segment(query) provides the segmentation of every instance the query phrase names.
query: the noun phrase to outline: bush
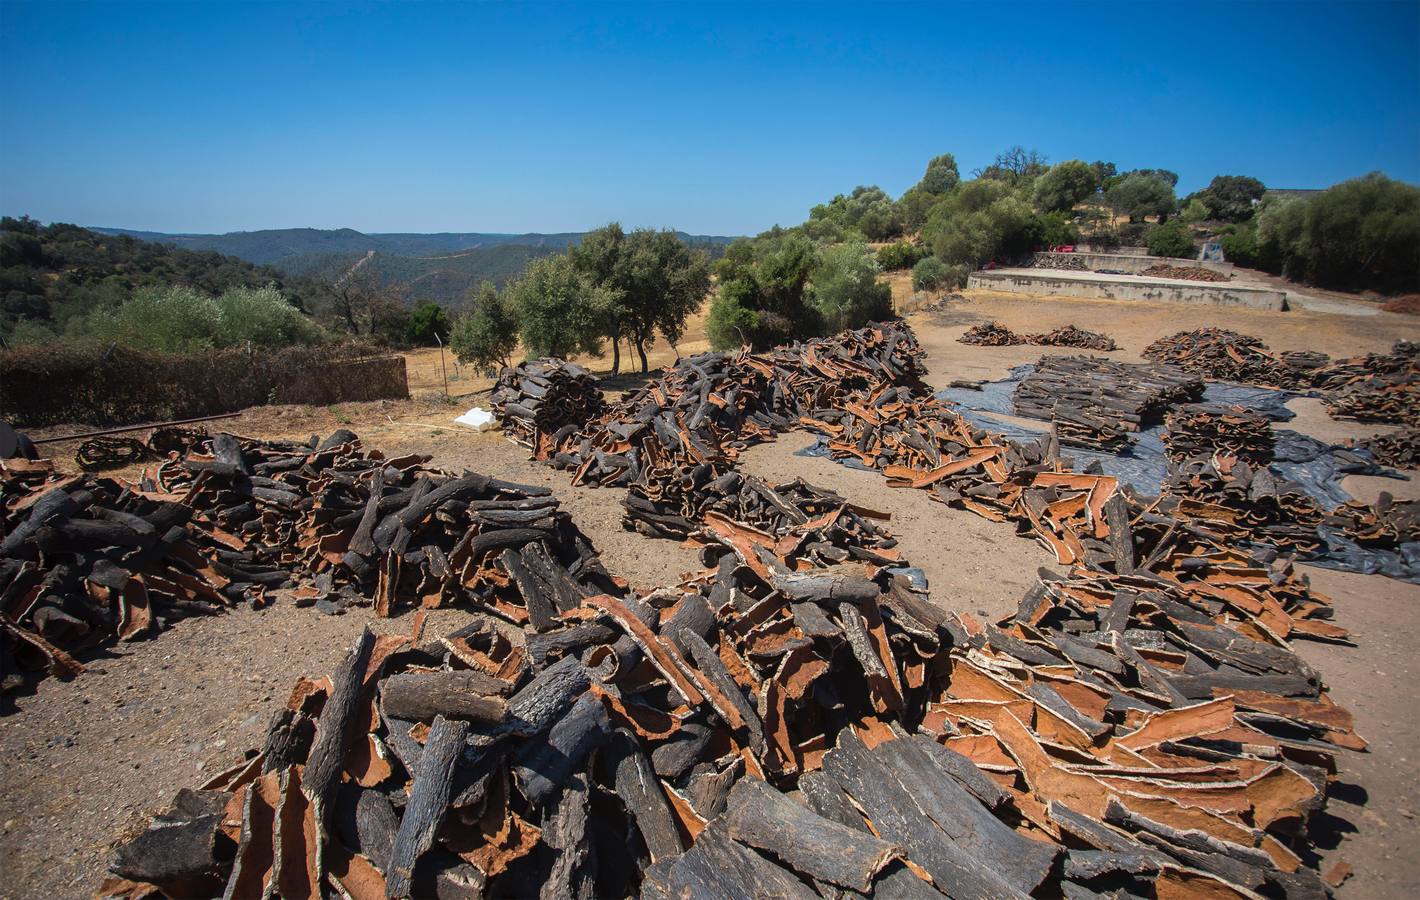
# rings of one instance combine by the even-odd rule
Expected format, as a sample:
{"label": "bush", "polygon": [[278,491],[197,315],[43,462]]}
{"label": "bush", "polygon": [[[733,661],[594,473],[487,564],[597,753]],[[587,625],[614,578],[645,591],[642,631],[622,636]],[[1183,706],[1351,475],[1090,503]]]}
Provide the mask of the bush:
{"label": "bush", "polygon": [[1041,216],[1040,243],[1046,247],[1076,244],[1079,239],[1078,229],[1068,215],[1062,212],[1052,212]]}
{"label": "bush", "polygon": [[220,315],[215,335],[215,345],[221,347],[236,346],[246,342],[268,349],[317,343],[324,339],[324,332],[313,320],[293,306],[279,290],[269,286],[262,288],[239,287],[226,290],[216,301]]}
{"label": "bush", "polygon": [[155,352],[190,353],[213,348],[216,344],[216,334],[221,313],[215,300],[191,288],[185,287],[149,288],[141,290],[116,309],[100,311],[89,318],[86,329],[88,334],[99,341]]}
{"label": "bush", "polygon": [[1257,227],[1252,222],[1241,225],[1229,225],[1220,230],[1216,239],[1223,251],[1227,260],[1239,265],[1249,267],[1259,267],[1260,261]]}
{"label": "bush", "polygon": [[1130,223],[1119,226],[1114,233],[1117,240],[1117,246],[1130,247],[1142,247],[1146,245],[1146,237],[1153,227],[1147,223]]}
{"label": "bush", "polygon": [[949,275],[949,267],[936,257],[925,257],[914,266],[912,283],[914,290],[923,291],[932,291],[943,287]]}
{"label": "bush", "polygon": [[898,242],[881,247],[877,253],[877,263],[882,271],[895,271],[909,268],[928,255],[927,248],[905,242]]}
{"label": "bush", "polygon": [[742,239],[733,243],[716,266],[719,288],[712,304],[709,323],[712,346],[718,349],[739,347],[744,339],[761,349],[790,339],[821,334],[824,322],[812,300],[811,276],[819,264],[820,249],[800,232],[775,230],[761,235],[754,240]]}
{"label": "bush", "polygon": [[1196,256],[1196,249],[1189,228],[1181,222],[1175,221],[1155,226],[1149,231],[1146,238],[1146,245],[1153,256],[1190,259]]}

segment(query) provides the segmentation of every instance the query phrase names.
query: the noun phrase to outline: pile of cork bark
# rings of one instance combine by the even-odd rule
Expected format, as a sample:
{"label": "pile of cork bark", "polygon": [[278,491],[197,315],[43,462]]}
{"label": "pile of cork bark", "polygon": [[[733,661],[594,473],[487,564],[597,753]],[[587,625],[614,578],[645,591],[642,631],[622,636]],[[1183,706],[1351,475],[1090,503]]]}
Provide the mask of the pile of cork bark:
{"label": "pile of cork bark", "polygon": [[[685,361],[575,435],[534,452],[590,483],[624,486],[674,517],[657,525],[700,546],[706,568],[675,585],[634,595],[609,578],[603,590],[535,617],[531,589],[487,549],[451,569],[473,577],[470,624],[445,638],[364,636],[331,678],[299,682],[259,749],[197,791],[186,791],[152,827],[121,846],[101,895],[589,896],[1089,896],[1119,891],[1144,896],[1325,896],[1329,885],[1312,865],[1310,823],[1324,805],[1339,751],[1365,749],[1348,714],[1328,700],[1321,677],[1289,648],[1294,638],[1346,641],[1327,604],[1283,558],[1257,558],[1212,528],[1133,495],[1110,476],[1069,471],[1050,442],[1018,445],[978,429],[916,384],[920,353],[906,328],[883,326],[761,354],[716,354]],[[1005,522],[1050,547],[1069,572],[1043,574],[1012,616],[991,624],[936,606],[876,514],[802,482],[773,486],[733,471],[739,449],[793,427],[822,435],[833,455],[864,460],[893,486],[928,490],[941,502]]]}

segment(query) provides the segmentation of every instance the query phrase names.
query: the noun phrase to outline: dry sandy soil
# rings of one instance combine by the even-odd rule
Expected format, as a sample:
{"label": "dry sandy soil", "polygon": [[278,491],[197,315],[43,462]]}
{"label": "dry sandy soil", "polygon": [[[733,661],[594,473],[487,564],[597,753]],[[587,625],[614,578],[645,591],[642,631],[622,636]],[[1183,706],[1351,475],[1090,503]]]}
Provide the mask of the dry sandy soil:
{"label": "dry sandy soil", "polygon": [[[358,611],[334,618],[280,604],[264,610],[183,623],[151,640],[119,648],[72,682],[47,680],[0,719],[0,757],[8,761],[0,777],[0,896],[80,897],[92,893],[115,841],[163,806],[179,787],[194,786],[256,744],[296,676],[329,671],[369,619]],[[1315,586],[1336,601],[1338,622],[1354,632],[1358,648],[1301,643],[1300,651],[1324,673],[1338,702],[1351,708],[1373,751],[1341,758],[1342,784],[1332,799],[1321,842],[1327,864],[1344,857],[1357,872],[1337,893],[1343,898],[1420,896],[1420,856],[1409,849],[1420,835],[1420,723],[1414,713],[1415,653],[1420,633],[1420,588],[1388,579],[1309,569]],[[527,461],[525,452],[494,434],[474,434],[449,421],[479,399],[476,373],[450,371],[455,404],[444,402],[436,350],[411,360],[413,401],[345,405],[337,409],[270,407],[251,410],[221,426],[238,434],[299,438],[348,426],[386,452],[428,452],[439,467],[468,468],[521,482],[550,485],[600,550],[609,569],[641,587],[669,583],[698,566],[694,552],[667,542],[654,542],[620,528],[620,492],[570,487],[566,475]],[[1395,314],[1355,316],[1303,311],[1279,313],[974,293],[939,310],[910,316],[928,353],[929,380],[940,386],[955,378],[994,378],[1042,353],[1035,347],[981,348],[955,342],[968,325],[993,318],[1018,331],[1043,331],[1069,323],[1111,334],[1124,348],[1111,356],[1133,360],[1149,341],[1181,329],[1213,324],[1263,336],[1275,350],[1316,349],[1340,356],[1387,348],[1396,338],[1420,339],[1420,321]],[[889,524],[910,560],[927,572],[935,603],[993,618],[1011,610],[1050,555],[1005,527],[931,502],[923,492],[885,490],[880,476],[793,454],[811,440],[797,433],[745,453],[743,469],[780,481],[799,476],[894,516]],[[1297,401],[1298,418],[1290,426],[1332,441],[1386,429],[1330,421],[1314,401]],[[1353,478],[1347,487],[1369,500],[1380,489],[1416,497],[1415,483]],[[458,626],[462,613],[442,610],[428,624],[435,634]],[[381,632],[408,630],[411,616],[371,623]],[[656,347],[652,365],[674,359],[672,348]],[[689,340],[678,348],[688,355],[706,346]],[[49,446],[56,458],[66,458],[73,446]]]}

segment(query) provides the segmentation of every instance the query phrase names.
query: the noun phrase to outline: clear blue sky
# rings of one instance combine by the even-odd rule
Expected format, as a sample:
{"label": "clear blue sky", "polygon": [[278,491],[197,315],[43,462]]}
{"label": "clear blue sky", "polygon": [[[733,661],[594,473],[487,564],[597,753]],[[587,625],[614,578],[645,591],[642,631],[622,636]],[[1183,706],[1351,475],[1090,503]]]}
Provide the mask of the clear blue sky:
{"label": "clear blue sky", "polygon": [[1017,142],[1056,161],[1074,158],[1179,171],[1181,193],[1201,187],[1215,174],[1250,174],[1276,187],[1318,187],[1374,170],[1420,182],[1420,3],[1189,3],[907,5],[539,4],[535,5],[407,4],[32,3],[0,0],[0,211],[51,220],[168,231],[347,226],[367,231],[579,231],[610,221],[734,235],[802,221],[811,205],[866,182],[898,194],[917,180],[929,156],[953,151],[965,174]]}

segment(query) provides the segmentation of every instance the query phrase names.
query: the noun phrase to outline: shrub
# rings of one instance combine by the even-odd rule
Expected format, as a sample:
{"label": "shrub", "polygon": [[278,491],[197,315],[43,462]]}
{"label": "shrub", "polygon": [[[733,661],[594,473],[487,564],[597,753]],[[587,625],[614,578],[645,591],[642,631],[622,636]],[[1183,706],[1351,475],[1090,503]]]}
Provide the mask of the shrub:
{"label": "shrub", "polygon": [[938,258],[929,256],[921,260],[914,266],[912,283],[914,290],[923,291],[932,291],[943,287],[949,275],[949,267]]}
{"label": "shrub", "polygon": [[273,286],[261,288],[238,287],[227,290],[215,300],[220,311],[215,336],[216,345],[222,347],[239,345],[246,342],[268,349],[317,343],[324,339],[324,332],[314,321],[291,304],[283,294]]}
{"label": "shrub", "polygon": [[1117,241],[1117,246],[1134,247],[1141,247],[1146,245],[1146,237],[1153,227],[1146,222],[1122,224],[1114,231]]}
{"label": "shrub", "polygon": [[1079,231],[1068,215],[1062,212],[1052,212],[1041,216],[1040,242],[1047,247],[1074,244],[1079,241]]}
{"label": "shrub", "polygon": [[189,287],[143,288],[117,308],[101,311],[90,317],[84,330],[95,339],[137,349],[158,352],[189,353],[212,348],[217,345],[216,339],[221,311],[215,300]]}
{"label": "shrub", "polygon": [[819,264],[819,248],[802,233],[773,230],[753,240],[742,239],[733,243],[716,266],[720,286],[711,309],[711,341],[716,350],[737,347],[746,339],[758,349],[794,338],[820,334],[823,326],[821,317],[812,301],[811,275]]}
{"label": "shrub", "polygon": [[1146,242],[1149,251],[1153,256],[1180,258],[1192,258],[1197,254],[1189,228],[1181,222],[1174,221],[1164,224],[1157,225],[1148,232]]}
{"label": "shrub", "polygon": [[1210,216],[1208,207],[1200,200],[1196,196],[1188,202],[1188,203],[1180,213],[1178,218],[1187,223],[1195,223],[1207,220]]}
{"label": "shrub", "polygon": [[1258,267],[1260,260],[1257,228],[1252,222],[1241,225],[1229,225],[1220,230],[1217,240],[1223,251],[1227,260],[1239,265],[1249,267]]}
{"label": "shrub", "polygon": [[928,254],[926,248],[905,242],[897,242],[881,247],[877,253],[877,263],[882,271],[895,271],[909,268]]}

